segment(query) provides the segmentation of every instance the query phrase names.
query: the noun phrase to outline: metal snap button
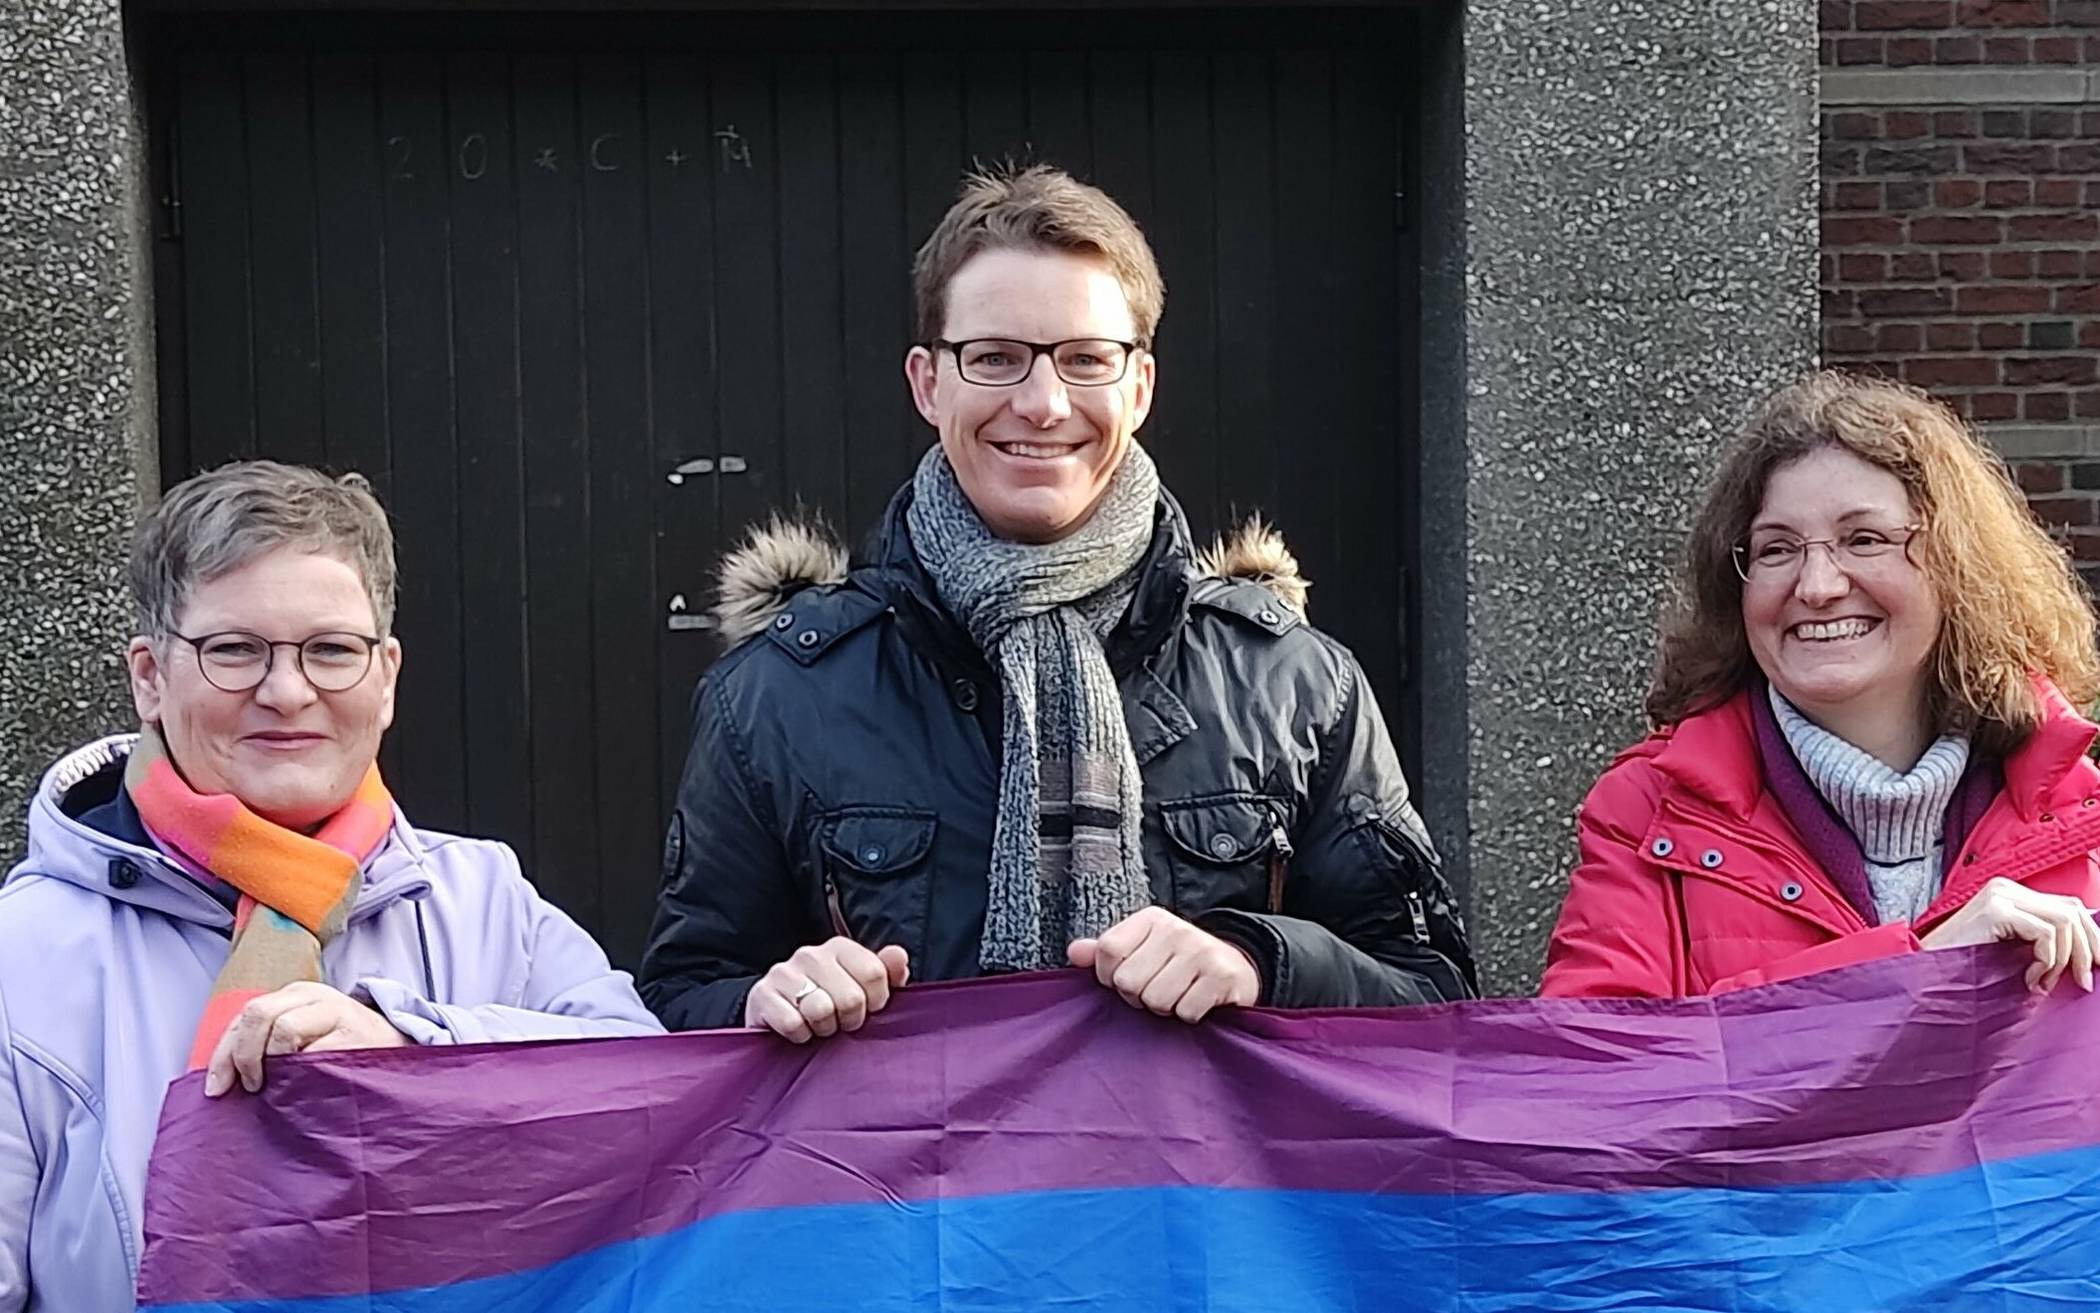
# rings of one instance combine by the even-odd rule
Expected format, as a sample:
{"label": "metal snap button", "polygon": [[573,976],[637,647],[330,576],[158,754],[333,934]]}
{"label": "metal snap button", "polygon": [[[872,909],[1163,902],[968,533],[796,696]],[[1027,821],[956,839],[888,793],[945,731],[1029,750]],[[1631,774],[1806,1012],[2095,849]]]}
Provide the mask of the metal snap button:
{"label": "metal snap button", "polygon": [[951,685],[951,694],[957,706],[966,713],[974,712],[979,704],[979,696],[975,686],[970,680],[957,678]]}
{"label": "metal snap button", "polygon": [[1265,608],[1259,612],[1257,617],[1260,622],[1266,625],[1274,625],[1280,623],[1281,617],[1272,609]]}
{"label": "metal snap button", "polygon": [[1782,899],[1789,902],[1799,901],[1804,892],[1803,886],[1797,882],[1790,882],[1783,885],[1780,891]]}
{"label": "metal snap button", "polygon": [[817,645],[821,640],[820,634],[813,630],[804,630],[798,635],[796,640],[799,645],[805,648],[811,648]]}
{"label": "metal snap button", "polygon": [[1674,850],[1674,843],[1666,837],[1658,837],[1651,845],[1651,853],[1657,857],[1668,857]]}
{"label": "metal snap button", "polygon": [[1238,849],[1237,843],[1229,834],[1221,832],[1213,836],[1209,843],[1209,847],[1214,856],[1222,859],[1234,856]]}
{"label": "metal snap button", "polygon": [[792,612],[784,612],[777,617],[773,623],[776,629],[785,630],[792,626],[795,618]]}
{"label": "metal snap button", "polygon": [[137,885],[142,877],[139,868],[129,859],[120,858],[111,860],[108,873],[109,882],[114,888],[122,890],[131,888]]}
{"label": "metal snap button", "polygon": [[864,864],[871,867],[878,865],[886,855],[885,849],[878,845],[870,845],[862,849],[860,856]]}
{"label": "metal snap button", "polygon": [[1717,849],[1708,849],[1700,856],[1701,865],[1707,869],[1716,869],[1723,863],[1723,854]]}

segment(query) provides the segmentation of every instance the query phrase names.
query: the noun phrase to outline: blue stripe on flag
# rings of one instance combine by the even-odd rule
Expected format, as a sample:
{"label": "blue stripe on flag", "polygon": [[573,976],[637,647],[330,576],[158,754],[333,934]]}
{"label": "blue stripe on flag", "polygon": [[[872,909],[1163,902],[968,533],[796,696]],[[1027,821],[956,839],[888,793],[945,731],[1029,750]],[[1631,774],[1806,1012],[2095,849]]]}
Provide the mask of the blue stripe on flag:
{"label": "blue stripe on flag", "polygon": [[[1754,1190],[1703,1189],[1481,1196],[1378,1195],[1179,1187],[983,1196],[937,1201],[795,1207],[722,1215],[661,1236],[606,1247],[532,1272],[380,1295],[160,1306],[156,1313],[457,1313],[556,1308],[567,1313],[831,1313],[970,1313],[993,1310],[1275,1313],[1279,1310],[1460,1308],[1472,1313],[1632,1310],[1750,1313],[1822,1309],[1990,1308],[1995,1313],[2100,1306],[2100,1148],[1998,1162],[1936,1177]],[[376,1273],[385,1273],[385,1252],[371,1253]]]}

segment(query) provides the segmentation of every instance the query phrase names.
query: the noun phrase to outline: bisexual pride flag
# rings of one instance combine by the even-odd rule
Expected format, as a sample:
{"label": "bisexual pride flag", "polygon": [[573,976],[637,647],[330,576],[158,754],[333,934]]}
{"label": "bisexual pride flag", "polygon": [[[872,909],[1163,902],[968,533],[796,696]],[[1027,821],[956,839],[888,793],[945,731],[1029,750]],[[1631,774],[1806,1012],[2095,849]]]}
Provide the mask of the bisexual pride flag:
{"label": "bisexual pride flag", "polygon": [[2016,951],[1928,952],[1706,1001],[1486,1001],[1412,1011],[1226,1014],[1196,1028],[1138,1013],[1074,973],[911,988],[861,1033],[804,1048],[750,1032],[277,1059],[264,1093],[207,1102],[194,1075],[171,1088],[148,1191],[142,1296],[149,1309],[251,1313],[671,1313],[1185,1310],[2067,1310],[2100,1306],[2100,1002],[2067,986],[2039,1001],[2022,990]]}

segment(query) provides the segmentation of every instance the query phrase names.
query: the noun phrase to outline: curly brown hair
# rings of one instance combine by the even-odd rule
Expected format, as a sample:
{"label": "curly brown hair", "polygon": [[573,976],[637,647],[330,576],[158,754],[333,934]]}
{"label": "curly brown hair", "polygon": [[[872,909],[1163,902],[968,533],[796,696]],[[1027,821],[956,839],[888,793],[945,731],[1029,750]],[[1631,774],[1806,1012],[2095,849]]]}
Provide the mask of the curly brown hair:
{"label": "curly brown hair", "polygon": [[1644,705],[1652,725],[1667,726],[1723,702],[1747,685],[1757,669],[1743,628],[1741,580],[1731,559],[1762,505],[1773,472],[1817,450],[1836,446],[1900,479],[1925,530],[1910,549],[1941,603],[1942,615],[1929,702],[1941,732],[1968,732],[1984,752],[2003,755],[2038,725],[2041,712],[2030,674],[2046,675],[2075,707],[2089,707],[2100,690],[2094,608],[2062,549],[2038,525],[2001,459],[1982,444],[1953,412],[1918,389],[1875,378],[1824,370],[1779,391],[1759,409],[1727,450],[1691,531],[1677,593],[1663,618],[1658,665]]}

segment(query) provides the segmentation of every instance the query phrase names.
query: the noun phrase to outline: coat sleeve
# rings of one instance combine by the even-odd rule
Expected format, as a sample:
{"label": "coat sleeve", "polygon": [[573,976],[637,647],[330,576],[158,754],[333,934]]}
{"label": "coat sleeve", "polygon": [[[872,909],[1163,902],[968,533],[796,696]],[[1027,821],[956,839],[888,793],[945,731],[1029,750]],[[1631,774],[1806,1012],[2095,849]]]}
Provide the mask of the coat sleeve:
{"label": "coat sleeve", "polygon": [[[1578,822],[1579,858],[1550,946],[1541,991],[1544,996],[1591,997],[1675,997],[1692,987],[1687,952],[1688,930],[1678,885],[1648,862],[1639,849],[1656,806],[1652,782],[1644,783],[1641,765],[1626,764],[1607,772],[1584,802]],[[1908,923],[1877,926],[1788,954],[1756,968],[1714,982],[1699,992],[1714,994],[1775,982],[1917,949],[1918,942]]]}
{"label": "coat sleeve", "polygon": [[1262,1003],[1279,1007],[1384,1006],[1430,1003],[1474,996],[1477,986],[1464,922],[1425,829],[1409,801],[1407,785],[1378,707],[1353,657],[1341,657],[1339,713],[1324,737],[1320,760],[1287,869],[1281,915],[1218,908],[1196,922],[1250,953],[1263,977]]}
{"label": "coat sleeve", "polygon": [[739,734],[724,685],[711,673],[696,690],[692,737],[665,843],[663,882],[650,941],[641,966],[641,996],[670,1029],[685,1030],[742,1026],[744,999],[760,975],[800,947],[806,931],[771,802],[758,783],[747,744]]}
{"label": "coat sleeve", "polygon": [[662,1034],[662,1026],[643,1004],[627,974],[612,967],[601,947],[561,910],[537,895],[517,872],[512,874],[527,902],[525,939],[526,975],[516,1003],[459,1004],[430,1000],[405,983],[377,977],[360,980],[351,992],[373,1006],[413,1042],[429,1045]]}
{"label": "coat sleeve", "polygon": [[1569,997],[1676,997],[1683,971],[1684,922],[1676,885],[1645,862],[1639,848],[1656,805],[1653,782],[1645,779],[1643,764],[1627,763],[1608,770],[1587,796],[1578,815],[1578,859],[1549,947],[1541,995]]}
{"label": "coat sleeve", "polygon": [[28,1122],[18,1083],[15,1052],[4,1000],[0,1000],[0,1313],[18,1313],[26,1307],[30,1292],[28,1229],[41,1174],[36,1150],[29,1136]]}

